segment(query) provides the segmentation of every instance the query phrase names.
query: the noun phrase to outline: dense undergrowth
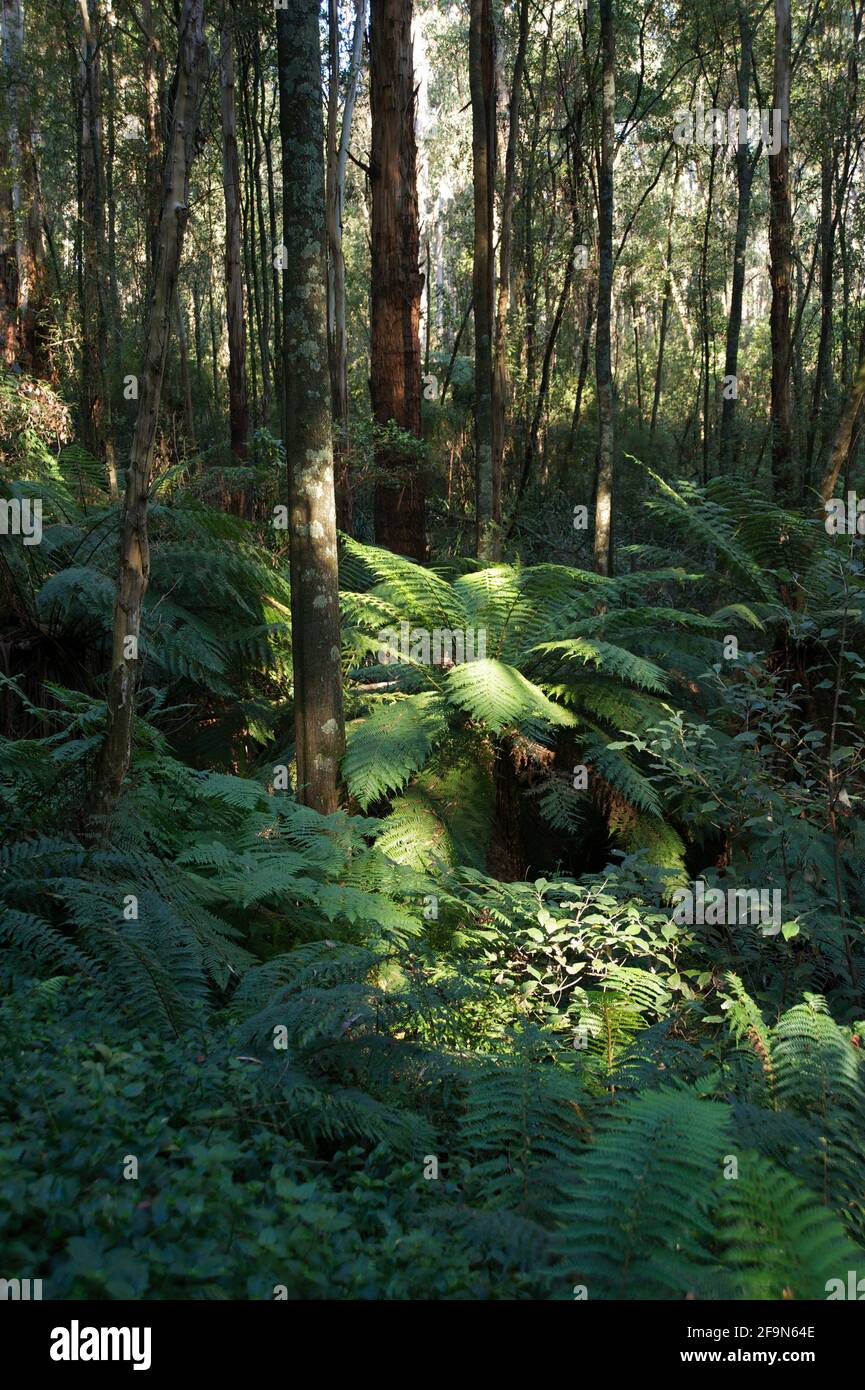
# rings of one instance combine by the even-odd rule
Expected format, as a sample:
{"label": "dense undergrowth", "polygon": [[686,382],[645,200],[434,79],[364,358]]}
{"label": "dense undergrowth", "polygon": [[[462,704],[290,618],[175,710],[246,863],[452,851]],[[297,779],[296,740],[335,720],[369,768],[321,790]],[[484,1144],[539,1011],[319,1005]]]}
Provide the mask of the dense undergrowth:
{"label": "dense undergrowth", "polygon": [[[249,519],[229,515],[208,496],[216,476],[179,469],[159,480],[151,512],[153,570],[143,629],[144,667],[133,771],[115,823],[94,833],[84,814],[105,720],[103,688],[115,569],[117,511],[102,490],[98,468],[79,447],[28,449],[4,495],[45,499],[42,545],[0,537],[5,674],[0,675],[0,928],[3,950],[0,1242],[5,1270],[44,1279],[47,1297],[817,1298],[865,1260],[865,1031],[861,800],[862,567],[857,547],[729,482],[674,487],[646,471],[642,510],[655,543],[629,547],[624,571],[608,581],[572,564],[479,565],[447,557],[426,569],[345,537],[341,557],[349,812],[322,819],[292,797],[291,632],[284,538],[271,524],[279,456],[265,436],[243,479]],[[679,922],[672,895],[693,883],[780,893],[779,924]],[[380,665],[381,633],[483,630],[484,659],[434,667],[411,654]]]}

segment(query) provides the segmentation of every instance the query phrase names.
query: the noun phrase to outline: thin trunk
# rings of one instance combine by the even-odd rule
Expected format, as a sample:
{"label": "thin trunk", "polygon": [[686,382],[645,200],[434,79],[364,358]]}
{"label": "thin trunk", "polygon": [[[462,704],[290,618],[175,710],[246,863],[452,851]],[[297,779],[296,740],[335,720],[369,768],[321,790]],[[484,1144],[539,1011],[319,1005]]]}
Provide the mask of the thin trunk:
{"label": "thin trunk", "polygon": [[337,158],[335,188],[335,223],[331,229],[337,233],[337,242],[332,241],[332,251],[334,258],[334,337],[335,361],[338,380],[336,417],[345,427],[348,417],[346,303],[345,261],[342,242],[343,228],[342,221],[352,124],[359,86],[366,21],[366,0],[358,0],[354,34],[351,67],[344,105]]}
{"label": "thin trunk", "polygon": [[220,39],[220,75],[223,183],[226,222],[224,272],[229,352],[229,411],[231,452],[238,461],[246,458],[249,427],[249,406],[246,369],[246,334],[243,305],[243,288],[241,262],[240,183],[237,136],[233,22],[235,18],[232,5],[227,5],[223,11]]}
{"label": "thin trunk", "polygon": [[454,340],[448,365],[439,398],[440,404],[443,406],[452,375],[462,336],[466,328],[473,309],[473,303],[471,299],[467,306]]}
{"label": "thin trunk", "polygon": [[839,227],[839,251],[842,272],[841,319],[840,331],[841,349],[841,380],[846,389],[850,384],[849,324],[850,282],[850,261],[845,223],[842,218]]}
{"label": "thin trunk", "polygon": [[476,479],[476,553],[479,558],[492,561],[500,555],[500,538],[493,511],[493,313],[495,284],[493,210],[496,130],[495,109],[495,41],[492,24],[491,0],[471,0],[469,67],[472,112],[474,213],[473,293],[475,336],[475,457]]}
{"label": "thin trunk", "polygon": [[505,158],[504,183],[500,220],[499,260],[492,389],[492,511],[494,524],[500,527],[502,518],[502,494],[506,423],[510,387],[506,343],[506,331],[510,303],[513,215],[515,188],[516,155],[518,144],[522,87],[529,28],[529,0],[520,0],[518,40],[509,101],[508,134]]}
{"label": "thin trunk", "polygon": [[337,809],[340,797],[340,762],[345,746],[340,639],[336,528],[327,335],[325,182],[319,56],[319,0],[293,0],[290,11],[277,11],[278,56],[283,173],[284,245],[293,249],[283,273],[284,366],[289,500],[292,637],[298,799],[325,815]]}
{"label": "thin trunk", "polygon": [[106,38],[107,68],[107,87],[109,95],[107,106],[107,134],[105,179],[107,216],[107,256],[108,302],[110,327],[112,368],[116,369],[120,353],[120,303],[117,274],[116,243],[116,214],[115,175],[116,149],[116,82],[114,58],[114,30],[110,25]]}
{"label": "thin trunk", "polygon": [[44,231],[46,223],[40,190],[35,148],[29,121],[22,121],[21,135],[22,175],[27,210],[24,227],[20,279],[27,288],[22,305],[20,332],[22,365],[35,376],[47,379],[56,379],[51,363],[48,343],[52,313],[48,277],[48,258]]}
{"label": "thin trunk", "polygon": [[829,461],[821,486],[821,500],[824,504],[832,498],[840,472],[849,454],[859,411],[865,398],[865,325],[863,325],[859,346],[859,361],[846,404],[837,428]]}
{"label": "thin trunk", "polygon": [[614,484],[614,429],[611,357],[611,316],[613,269],[613,169],[615,138],[615,46],[613,23],[612,0],[600,0],[602,63],[602,119],[600,156],[598,162],[599,257],[598,308],[596,334],[596,380],[598,403],[598,462],[594,534],[594,567],[599,574],[608,575],[611,569],[613,488]]}
{"label": "thin trunk", "polygon": [[[701,306],[700,319],[702,350],[702,375],[703,391],[702,414],[702,455],[701,474],[704,485],[708,480],[711,425],[711,389],[712,383],[711,360],[711,341],[712,335],[710,317],[711,289],[709,281],[709,240],[711,227],[718,146],[713,143],[710,156],[706,209],[704,222],[700,266],[700,286]],[[713,94],[713,106],[717,99],[720,80]]]}
{"label": "thin trunk", "polygon": [[181,401],[185,444],[188,450],[193,450],[195,443],[194,420],[189,362],[186,316],[179,287],[175,293],[173,309],[174,329],[178,347]]}
{"label": "thin trunk", "polygon": [[184,0],[178,24],[178,76],[165,174],[156,263],[157,269],[150,306],[137,416],[130,452],[121,527],[120,566],[113,624],[112,651],[107,700],[107,728],[94,795],[93,811],[104,820],[114,812],[130,762],[139,660],[139,642],[142,606],[149,578],[147,507],[158,413],[171,326],[172,308],[188,212],[189,176],[196,140],[201,91],[208,64],[208,52],[204,35],[203,0]]}
{"label": "thin trunk", "polygon": [[249,62],[239,41],[235,48],[235,60],[237,68],[236,96],[239,92],[239,100],[236,104],[239,132],[237,149],[239,166],[242,161],[242,174],[239,181],[240,243],[241,282],[243,287],[241,298],[245,316],[247,365],[246,374],[250,423],[249,428],[254,431],[260,421],[258,390],[259,386],[258,349],[260,338],[257,305],[257,267],[253,177],[250,147],[247,94],[249,79]]}
{"label": "thin trunk", "polygon": [[[794,315],[792,337],[792,371],[794,447],[798,458],[803,431],[803,420],[805,391],[804,382],[803,340],[801,330],[801,314],[800,310],[805,292],[804,276],[801,258],[797,256],[794,260],[796,310]],[[804,500],[806,490],[806,471],[802,469],[802,496]]]}
{"label": "thin trunk", "polygon": [[332,404],[334,419],[341,430],[336,444],[337,464],[337,519],[339,528],[350,533],[352,527],[352,503],[347,450],[348,408],[348,350],[346,320],[346,271],[343,244],[343,212],[352,122],[359,86],[367,12],[366,0],[357,0],[351,63],[343,108],[341,128],[337,132],[338,120],[339,76],[337,7],[336,0],[329,0],[330,70],[328,105],[326,194],[328,241],[328,317]]}
{"label": "thin trunk", "polygon": [[509,537],[513,532],[518,508],[530,479],[533,461],[536,454],[542,418],[547,398],[555,348],[565,309],[570,297],[574,265],[574,258],[577,242],[575,238],[571,244],[561,292],[545,347],[539,390],[529,430],[514,512],[508,532]]}
{"label": "thin trunk", "polygon": [[151,282],[154,272],[162,203],[162,166],[159,99],[159,72],[160,50],[154,24],[152,0],[141,0],[141,26],[145,35],[144,60],[145,124],[146,163],[145,168],[148,266]]}
{"label": "thin trunk", "polygon": [[257,244],[254,165],[249,104],[250,64],[248,55],[244,54],[241,69],[241,123],[244,175],[243,184],[246,196],[242,198],[242,233],[245,272],[242,277],[246,286],[249,364],[248,380],[251,385],[252,427],[256,428],[264,418],[262,412],[268,389],[266,367],[262,357],[261,369],[262,401],[259,405],[258,386],[259,382],[258,361],[263,340],[259,280],[262,256]]}
{"label": "thin trunk", "polygon": [[[726,337],[724,376],[728,379],[737,377],[739,344],[741,331],[746,265],[746,252],[750,219],[751,195],[756,162],[760,147],[752,159],[746,142],[739,140],[736,153],[737,210],[732,281]],[[732,470],[734,458],[735,424],[738,388],[735,396],[731,395],[732,382],[723,394],[719,449],[720,471],[724,475]],[[745,3],[740,3],[738,10],[741,49],[738,76],[739,109],[748,110],[752,51],[752,37],[749,15]]]}
{"label": "thin trunk", "polygon": [[664,359],[669,318],[669,311],[673,288],[672,271],[672,260],[673,240],[672,229],[677,185],[681,166],[677,163],[671,198],[667,240],[664,261],[665,276],[662,297],[657,357],[650,425],[650,434],[654,436],[662,388]]}
{"label": "thin trunk", "polygon": [[216,312],[213,294],[213,276],[208,261],[208,311],[211,348],[211,369],[212,373],[214,405],[218,404],[219,396],[219,335]]}
{"label": "thin trunk", "polygon": [[780,146],[777,153],[769,155],[770,207],[770,257],[772,288],[770,327],[772,355],[771,414],[773,428],[771,470],[774,495],[780,499],[790,496],[793,482],[793,463],[790,313],[792,278],[792,225],[788,141],[791,61],[791,23],[790,0],[775,0],[775,47],[773,97],[774,119],[780,121]]}
{"label": "thin trunk", "polygon": [[201,292],[197,267],[192,279],[191,289],[193,312],[193,327],[196,368],[196,383],[199,400],[204,400],[203,334]]}
{"label": "thin trunk", "polygon": [[97,13],[94,0],[80,0],[83,33],[80,54],[81,100],[82,265],[83,272],[81,387],[82,435],[93,455],[104,462],[111,495],[116,496],[117,486],[108,380],[108,303],[109,293],[106,258],[106,220],[104,166],[102,143],[100,42],[96,30]]}
{"label": "thin trunk", "polygon": [[19,291],[16,216],[15,204],[19,200],[15,185],[15,173],[17,137],[17,119],[15,105],[15,70],[20,59],[23,16],[18,2],[3,0],[0,10],[3,68],[7,94],[5,103],[3,127],[0,137],[0,255],[0,345],[4,365],[10,366],[17,360],[19,351],[18,314]]}
{"label": "thin trunk", "polygon": [[812,406],[809,423],[803,467],[803,488],[806,493],[811,483],[815,443],[819,432],[824,435],[831,388],[831,361],[833,318],[834,228],[832,213],[832,201],[834,164],[830,151],[824,151],[821,158],[821,205],[820,228],[821,254],[821,322]]}
{"label": "thin trunk", "polygon": [[590,280],[587,284],[577,387],[569,441],[569,455],[573,455],[576,443],[577,428],[580,420],[582,400],[589,367],[591,338],[595,307],[594,303],[595,291],[594,281]]}
{"label": "thin trunk", "polygon": [[[267,174],[266,184],[268,197],[268,225],[271,249],[278,245],[274,170],[272,147],[273,141],[271,126],[272,112],[268,116],[267,128],[263,126],[262,132]],[[274,354],[276,362],[281,363],[283,354],[283,341],[281,315],[280,272],[277,267],[275,256],[271,256],[272,285]],[[280,437],[284,439],[284,393],[282,387],[282,371],[277,370],[277,397]]]}
{"label": "thin trunk", "polygon": [[43,230],[44,216],[34,147],[28,77],[25,64],[23,0],[4,0],[0,12],[0,38],[5,85],[5,120],[0,142],[3,176],[0,192],[0,349],[7,364],[16,361],[30,374],[48,378],[51,374],[47,345],[47,322],[50,312],[47,279],[47,256]]}
{"label": "thin trunk", "polygon": [[632,295],[630,303],[634,344],[637,405],[638,421],[641,431],[643,427],[643,414],[640,343],[639,338],[639,314],[635,295]]}
{"label": "thin trunk", "polygon": [[524,261],[525,342],[524,358],[525,364],[526,399],[529,403],[535,396],[536,356],[535,349],[537,318],[537,286],[535,280],[535,244],[534,239],[537,150],[540,137],[542,110],[555,9],[551,7],[549,19],[542,43],[537,97],[532,93],[533,109],[532,131],[523,191]]}
{"label": "thin trunk", "polygon": [[259,329],[264,389],[263,394],[263,421],[265,425],[269,424],[272,395],[273,360],[271,346],[271,280],[267,268],[265,249],[269,245],[264,213],[264,200],[261,175],[262,153],[259,113],[259,101],[264,102],[264,85],[261,71],[259,35],[255,30],[251,40],[251,56],[253,69],[251,126],[254,178],[254,198],[258,231],[260,275],[261,315]]}
{"label": "thin trunk", "polygon": [[429,375],[431,343],[432,297],[432,273],[431,250],[429,236],[427,235],[425,241],[425,290],[426,296],[424,322],[424,337],[423,366],[424,376]]}

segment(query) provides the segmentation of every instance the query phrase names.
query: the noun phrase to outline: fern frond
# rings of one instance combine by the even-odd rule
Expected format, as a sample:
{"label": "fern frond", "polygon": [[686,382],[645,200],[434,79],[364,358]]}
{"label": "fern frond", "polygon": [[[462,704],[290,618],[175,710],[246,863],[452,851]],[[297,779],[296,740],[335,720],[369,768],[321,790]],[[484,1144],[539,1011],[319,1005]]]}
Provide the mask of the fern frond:
{"label": "fern frond", "polygon": [[343,773],[352,794],[364,809],[383,796],[404,786],[412,774],[422,767],[447,728],[444,702],[436,692],[427,692],[378,705],[370,715],[350,728],[348,732],[346,753],[343,760]]}

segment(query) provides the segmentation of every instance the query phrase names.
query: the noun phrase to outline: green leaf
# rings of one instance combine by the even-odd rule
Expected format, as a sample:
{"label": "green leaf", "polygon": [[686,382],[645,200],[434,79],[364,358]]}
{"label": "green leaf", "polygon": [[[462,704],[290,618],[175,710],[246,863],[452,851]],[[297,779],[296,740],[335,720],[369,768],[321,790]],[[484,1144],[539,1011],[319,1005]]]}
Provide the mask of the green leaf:
{"label": "green leaf", "polygon": [[432,749],[445,732],[447,721],[443,700],[434,692],[425,692],[376,707],[364,720],[350,728],[342,768],[350,791],[364,809],[386,793],[398,791],[426,761]]}
{"label": "green leaf", "polygon": [[499,733],[507,727],[522,727],[540,722],[560,726],[572,726],[577,722],[574,715],[561,706],[554,703],[537,687],[512,666],[494,659],[486,659],[453,667],[445,682],[445,693],[448,700],[495,733]]}

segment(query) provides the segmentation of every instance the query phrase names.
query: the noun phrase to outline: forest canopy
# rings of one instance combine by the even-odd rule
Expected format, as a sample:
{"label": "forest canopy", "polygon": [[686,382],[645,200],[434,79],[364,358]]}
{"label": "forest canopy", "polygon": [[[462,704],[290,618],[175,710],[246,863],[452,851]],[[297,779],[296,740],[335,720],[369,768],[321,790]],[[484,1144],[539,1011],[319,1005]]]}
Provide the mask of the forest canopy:
{"label": "forest canopy", "polygon": [[0,1044],[0,1274],[62,1300],[829,1300],[865,1297],[865,754],[861,736],[865,674],[865,99],[861,79],[863,0],[0,0]]}

